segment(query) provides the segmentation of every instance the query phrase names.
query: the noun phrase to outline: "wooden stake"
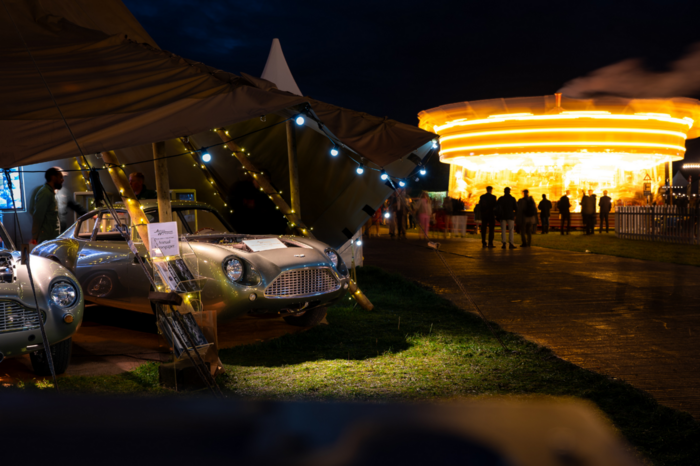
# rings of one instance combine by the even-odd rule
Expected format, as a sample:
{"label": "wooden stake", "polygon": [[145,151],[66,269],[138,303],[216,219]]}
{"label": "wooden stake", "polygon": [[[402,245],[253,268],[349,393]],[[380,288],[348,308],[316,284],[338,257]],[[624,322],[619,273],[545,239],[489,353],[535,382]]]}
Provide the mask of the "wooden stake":
{"label": "wooden stake", "polygon": [[286,202],[270,183],[265,176],[259,175],[261,173],[245,154],[237,144],[227,136],[224,130],[218,128],[217,132],[229,150],[233,151],[234,155],[242,165],[245,170],[253,173],[253,176],[260,186],[263,192],[268,195],[273,202],[292,225],[300,236],[310,237],[314,237],[308,228],[304,225],[299,216]]}
{"label": "wooden stake", "polygon": [[153,150],[155,174],[156,188],[158,204],[159,222],[169,222],[173,221],[172,209],[171,204],[167,159],[165,159],[165,142],[152,143]]}
{"label": "wooden stake", "polygon": [[287,120],[286,125],[289,170],[290,186],[291,212],[297,214],[298,217],[301,217],[301,209],[299,188],[298,161],[296,147],[296,137],[294,123],[292,120]]}
{"label": "wooden stake", "polygon": [[102,152],[102,159],[107,167],[110,175],[115,186],[119,191],[127,211],[131,218],[133,227],[136,228],[138,234],[145,246],[147,251],[150,251],[150,244],[147,227],[149,222],[141,207],[140,203],[137,199],[129,183],[125,173],[121,167],[118,159],[116,155],[112,150],[108,152]]}

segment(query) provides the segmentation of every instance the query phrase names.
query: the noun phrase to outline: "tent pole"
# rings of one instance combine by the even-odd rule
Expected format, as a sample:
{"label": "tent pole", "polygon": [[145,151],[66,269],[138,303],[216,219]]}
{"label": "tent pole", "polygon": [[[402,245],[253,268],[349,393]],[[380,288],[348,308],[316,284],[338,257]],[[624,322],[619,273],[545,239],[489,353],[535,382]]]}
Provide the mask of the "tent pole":
{"label": "tent pole", "polygon": [[286,127],[288,155],[290,187],[291,212],[296,214],[299,217],[301,217],[301,211],[299,187],[298,162],[296,146],[296,137],[294,123],[292,120],[286,120]]}
{"label": "tent pole", "polygon": [[246,171],[253,172],[253,176],[260,186],[263,192],[268,195],[273,202],[292,225],[299,235],[307,237],[314,238],[313,234],[310,231],[303,223],[298,213],[294,211],[274,188],[264,175],[259,176],[260,171],[255,166],[236,143],[228,137],[223,129],[216,129],[222,141],[226,143],[226,147],[231,150],[242,165]]}
{"label": "tent pole", "polygon": [[160,223],[173,221],[172,208],[170,198],[170,191],[168,170],[167,159],[165,159],[165,142],[152,143],[154,160],[155,176],[159,218]]}

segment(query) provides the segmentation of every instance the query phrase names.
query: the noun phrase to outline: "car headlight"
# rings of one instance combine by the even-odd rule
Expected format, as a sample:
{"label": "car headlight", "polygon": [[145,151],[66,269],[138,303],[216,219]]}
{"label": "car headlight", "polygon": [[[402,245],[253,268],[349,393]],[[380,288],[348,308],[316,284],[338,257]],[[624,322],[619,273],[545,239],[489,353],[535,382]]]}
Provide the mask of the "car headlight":
{"label": "car headlight", "polygon": [[52,285],[49,293],[51,301],[60,308],[65,309],[74,305],[78,298],[78,291],[72,283],[61,279]]}
{"label": "car headlight", "polygon": [[336,268],[338,267],[339,260],[338,256],[336,252],[328,248],[325,252],[328,257]]}
{"label": "car headlight", "polygon": [[240,260],[233,258],[227,260],[224,264],[224,270],[226,275],[231,281],[236,282],[240,281],[243,277],[244,273],[244,268],[243,264]]}

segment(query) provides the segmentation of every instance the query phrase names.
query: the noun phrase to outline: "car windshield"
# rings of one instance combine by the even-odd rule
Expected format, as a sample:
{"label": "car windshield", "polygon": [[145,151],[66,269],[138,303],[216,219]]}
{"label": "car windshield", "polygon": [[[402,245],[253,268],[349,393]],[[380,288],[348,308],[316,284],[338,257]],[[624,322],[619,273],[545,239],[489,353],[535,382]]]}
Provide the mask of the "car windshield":
{"label": "car windshield", "polygon": [[[214,212],[203,208],[173,208],[173,220],[177,222],[178,230],[178,234],[223,234],[235,232]],[[146,213],[149,222],[159,222],[158,209],[150,210]]]}

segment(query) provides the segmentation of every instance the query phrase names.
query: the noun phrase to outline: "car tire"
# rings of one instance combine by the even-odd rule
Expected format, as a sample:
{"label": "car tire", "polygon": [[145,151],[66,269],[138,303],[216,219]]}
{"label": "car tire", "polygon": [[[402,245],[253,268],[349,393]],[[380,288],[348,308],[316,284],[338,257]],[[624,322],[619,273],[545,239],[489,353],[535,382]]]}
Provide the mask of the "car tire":
{"label": "car tire", "polygon": [[327,308],[323,306],[305,311],[302,315],[290,315],[284,317],[285,322],[290,325],[302,327],[312,327],[317,325],[327,316]]}
{"label": "car tire", "polygon": [[[63,374],[67,369],[69,364],[72,351],[72,338],[69,338],[49,347],[51,348],[52,357],[56,374]],[[47,376],[51,375],[51,371],[46,353],[43,349],[29,354],[34,372],[39,376]]]}

